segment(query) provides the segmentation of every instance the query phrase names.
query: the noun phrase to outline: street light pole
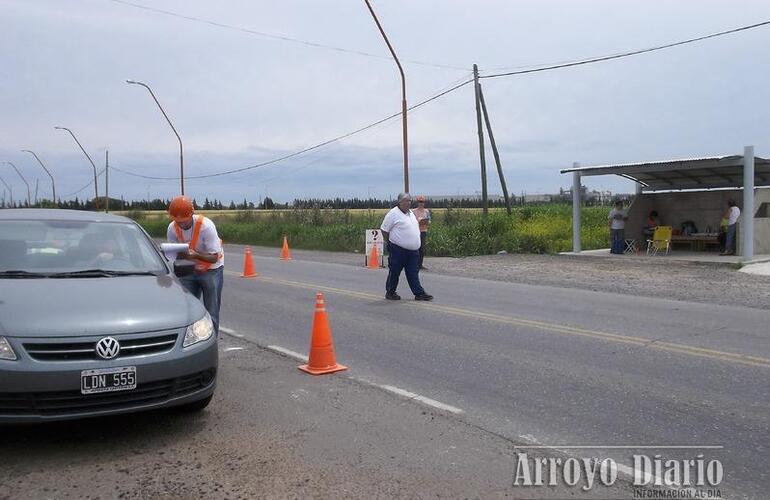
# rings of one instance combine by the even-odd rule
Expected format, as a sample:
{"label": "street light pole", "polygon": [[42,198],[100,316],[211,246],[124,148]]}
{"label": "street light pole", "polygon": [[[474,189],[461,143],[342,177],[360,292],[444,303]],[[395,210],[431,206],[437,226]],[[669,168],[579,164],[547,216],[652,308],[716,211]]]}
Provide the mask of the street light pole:
{"label": "street light pole", "polygon": [[68,132],[72,137],[81,150],[85,155],[91,164],[93,168],[94,179],[95,201],[95,209],[98,210],[99,208],[98,195],[98,191],[97,170],[95,165],[93,161],[76,137],[74,133],[69,129],[65,127],[56,126],[55,129],[60,130],[64,130]]}
{"label": "street light pole", "polygon": [[49,176],[51,180],[52,186],[53,201],[56,205],[57,201],[54,178],[51,173],[44,164],[41,160],[36,153],[30,150],[22,150],[22,152],[27,152],[33,155],[39,163]]}
{"label": "street light pole", "polygon": [[4,162],[10,165],[11,165],[16,172],[21,178],[25,184],[27,188],[27,200],[28,206],[31,206],[31,193],[29,184],[16,166],[11,162],[9,161]]}
{"label": "street light pole", "polygon": [[0,177],[0,182],[2,182],[8,190],[10,195],[10,204],[13,208],[14,203],[13,200],[13,192],[11,187],[1,178]]}
{"label": "street light pole", "polygon": [[180,174],[181,194],[185,195],[184,186],[184,170],[183,149],[182,140],[174,126],[150,87],[146,84],[142,82],[131,80],[126,80],[126,83],[138,85],[142,86],[147,89],[177,138],[179,143],[180,155]]}
{"label": "street light pole", "polygon": [[380,23],[369,1],[370,0],[364,0],[382,36],[396,63],[400,74],[402,86],[402,112],[403,156],[404,182],[404,192],[409,193],[408,158],[407,112],[406,89],[405,76],[401,64]]}

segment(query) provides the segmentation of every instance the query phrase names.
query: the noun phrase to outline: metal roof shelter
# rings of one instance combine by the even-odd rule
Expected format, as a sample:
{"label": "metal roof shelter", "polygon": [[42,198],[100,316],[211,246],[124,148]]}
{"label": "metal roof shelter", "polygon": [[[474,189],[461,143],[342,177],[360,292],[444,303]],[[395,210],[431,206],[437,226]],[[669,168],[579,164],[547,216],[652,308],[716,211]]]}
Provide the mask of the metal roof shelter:
{"label": "metal roof shelter", "polygon": [[[734,189],[743,189],[743,214],[754,214],[754,187],[770,186],[770,159],[754,157],[754,146],[745,146],[743,155],[719,156],[609,165],[602,165],[581,167],[577,163],[571,168],[561,169],[562,174],[573,173],[573,252],[577,253],[581,251],[580,238],[580,208],[581,176],[616,175],[637,182],[637,195],[646,192],[687,190]],[[742,246],[744,260],[750,260],[753,256],[753,216],[743,217]]]}

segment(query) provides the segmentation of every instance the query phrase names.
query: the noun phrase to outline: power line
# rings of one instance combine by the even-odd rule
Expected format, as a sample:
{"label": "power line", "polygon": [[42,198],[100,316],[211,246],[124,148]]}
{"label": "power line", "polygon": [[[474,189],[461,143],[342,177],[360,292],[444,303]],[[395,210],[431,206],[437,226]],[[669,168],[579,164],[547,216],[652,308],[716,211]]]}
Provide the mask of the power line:
{"label": "power line", "polygon": [[[94,180],[90,180],[88,183],[78,190],[72,193],[67,194],[63,195],[63,198],[68,198],[72,196],[74,196],[80,193],[87,188],[88,188],[93,184]],[[105,171],[105,169],[102,169],[97,175],[97,180]]]}
{"label": "power line", "polygon": [[564,63],[549,65],[543,67],[493,74],[483,75],[479,78],[494,78],[532,73],[552,70],[595,63],[638,55],[692,43],[752,29],[764,26],[769,25],[770,21],[766,21],[758,23],[685,40],[675,42],[657,46],[620,53]]}
{"label": "power line", "polygon": [[[281,41],[304,45],[309,47],[318,48],[386,60],[392,60],[390,56],[375,54],[363,51],[334,46],[285,36],[272,34],[193,16],[186,15],[171,11],[147,6],[124,0],[109,0],[109,1],[143,10],[212,26],[219,28],[237,31],[248,34]],[[404,60],[404,62],[416,65],[456,70],[467,71],[467,68],[412,60]]]}
{"label": "power line", "polygon": [[[479,76],[482,78],[494,78],[554,70],[577,66],[590,64],[642,54],[674,47],[769,25],[770,21],[763,22],[663,45],[615,54],[531,69]],[[208,174],[193,176],[189,176],[188,179],[201,179],[233,174],[268,166],[286,160],[342,140],[379,125],[401,115],[399,112],[360,128],[295,152],[264,162],[245,167]],[[427,104],[472,82],[472,79],[468,79],[445,90],[408,108],[411,111]],[[113,167],[113,169],[125,174],[146,179],[157,180],[176,180],[180,177],[148,176]],[[125,4],[125,0],[109,0]]]}
{"label": "power line", "polygon": [[[214,173],[194,176],[187,176],[187,179],[202,179],[234,174],[267,166],[292,158],[342,140],[372,128],[400,116],[401,112],[398,112],[350,132],[337,136],[314,145],[282,156],[274,159],[253,165]],[[409,112],[423,106],[472,82],[472,79],[468,79],[407,108]],[[180,177],[149,176],[132,172],[113,166],[113,169],[125,174],[146,179],[157,180],[176,180]]]}

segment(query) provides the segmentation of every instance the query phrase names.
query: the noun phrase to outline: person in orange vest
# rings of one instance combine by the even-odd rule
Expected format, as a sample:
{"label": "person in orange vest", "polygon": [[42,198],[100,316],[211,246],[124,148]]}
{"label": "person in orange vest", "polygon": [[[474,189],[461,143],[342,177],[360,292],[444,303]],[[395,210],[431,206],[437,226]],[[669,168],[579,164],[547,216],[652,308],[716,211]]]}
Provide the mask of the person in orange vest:
{"label": "person in orange vest", "polygon": [[184,196],[177,196],[171,200],[168,210],[169,215],[172,220],[167,229],[167,241],[174,243],[189,243],[189,251],[180,253],[180,257],[192,260],[195,264],[195,272],[189,276],[181,277],[180,281],[187,290],[202,301],[212,320],[215,330],[218,335],[221,294],[223,283],[224,262],[223,248],[214,223],[203,215],[194,215],[194,208],[191,200]]}

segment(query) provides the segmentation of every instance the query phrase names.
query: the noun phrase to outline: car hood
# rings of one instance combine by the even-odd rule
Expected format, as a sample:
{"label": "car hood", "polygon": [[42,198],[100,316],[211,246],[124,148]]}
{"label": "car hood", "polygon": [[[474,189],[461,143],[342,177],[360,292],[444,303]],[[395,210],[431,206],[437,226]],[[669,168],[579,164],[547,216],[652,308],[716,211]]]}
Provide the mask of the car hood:
{"label": "car hood", "polygon": [[158,276],[132,276],[101,278],[42,279],[0,279],[0,335],[15,337],[63,337],[145,332],[184,327],[201,318],[205,313],[205,309],[199,300],[187,293],[177,280],[168,275]]}

